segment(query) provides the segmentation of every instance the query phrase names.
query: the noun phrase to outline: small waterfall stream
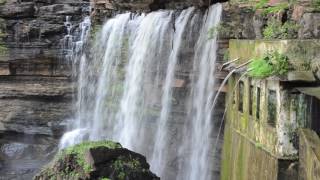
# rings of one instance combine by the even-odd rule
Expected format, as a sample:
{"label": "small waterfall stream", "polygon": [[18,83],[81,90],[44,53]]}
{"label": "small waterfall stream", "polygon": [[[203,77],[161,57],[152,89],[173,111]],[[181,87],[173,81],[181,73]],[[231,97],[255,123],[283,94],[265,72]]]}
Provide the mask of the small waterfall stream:
{"label": "small waterfall stream", "polygon": [[214,158],[211,152],[215,140],[211,136],[213,129],[212,105],[213,101],[215,80],[214,76],[217,46],[217,38],[209,39],[208,30],[219,24],[221,13],[221,4],[212,5],[205,13],[195,8],[190,8],[180,11],[161,10],[147,14],[139,14],[127,13],[118,15],[106,22],[94,41],[89,53],[82,50],[88,31],[89,20],[85,18],[79,41],[74,45],[72,59],[78,81],[76,104],[76,112],[71,124],[69,132],[65,133],[60,142],[60,149],[87,140],[98,140],[109,139],[120,142],[124,147],[145,155],[150,163],[152,170],[163,179],[188,179],[192,180],[201,179],[213,179],[212,172]]}

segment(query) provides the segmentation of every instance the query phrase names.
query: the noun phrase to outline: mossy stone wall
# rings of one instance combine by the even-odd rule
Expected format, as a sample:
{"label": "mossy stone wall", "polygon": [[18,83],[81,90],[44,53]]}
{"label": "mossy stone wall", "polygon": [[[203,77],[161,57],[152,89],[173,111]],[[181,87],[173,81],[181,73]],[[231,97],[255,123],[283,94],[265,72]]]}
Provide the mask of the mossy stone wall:
{"label": "mossy stone wall", "polygon": [[320,141],[319,137],[314,131],[307,129],[301,129],[299,133],[300,137],[299,150],[299,180],[315,180],[320,179]]}
{"label": "mossy stone wall", "polygon": [[259,147],[237,132],[232,129],[230,124],[227,122],[225,133],[223,150],[222,163],[221,180],[276,180],[278,173],[278,159],[274,157],[264,150]]}
{"label": "mossy stone wall", "polygon": [[229,45],[229,55],[231,60],[239,58],[240,60],[234,63],[239,65],[248,61],[253,58],[257,58],[261,57],[266,53],[272,51],[277,51],[286,55],[289,59],[290,64],[292,65],[293,71],[314,72],[318,72],[319,68],[318,67],[320,63],[319,59],[320,55],[320,40],[314,39],[309,40],[230,40]]}

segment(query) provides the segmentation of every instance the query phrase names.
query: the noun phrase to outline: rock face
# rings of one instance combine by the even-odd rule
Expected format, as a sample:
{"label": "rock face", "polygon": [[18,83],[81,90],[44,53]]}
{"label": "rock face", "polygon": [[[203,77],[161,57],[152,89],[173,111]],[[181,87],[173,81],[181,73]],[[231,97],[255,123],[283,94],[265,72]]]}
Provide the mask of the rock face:
{"label": "rock face", "polygon": [[300,22],[301,27],[299,32],[299,36],[303,38],[309,39],[314,38],[319,38],[320,36],[320,13],[305,13],[302,18]]}
{"label": "rock face", "polygon": [[128,11],[135,12],[148,12],[157,10],[162,9],[168,9],[179,10],[194,6],[199,8],[203,8],[207,7],[212,4],[219,2],[225,2],[228,0],[92,0],[93,4],[93,8],[94,10],[93,14],[96,21],[104,22],[106,18],[122,12]]}
{"label": "rock face", "polygon": [[64,60],[63,39],[67,33],[67,29],[65,26],[66,16],[70,16],[70,20],[73,25],[72,32],[77,30],[77,24],[82,20],[82,16],[86,15],[86,11],[88,6],[88,1],[58,0],[7,0],[0,3],[0,110],[0,179],[31,179],[41,166],[53,157],[56,151],[57,143],[55,138],[60,136],[64,129],[62,121],[71,117],[72,111],[73,82],[71,76],[71,63]]}
{"label": "rock face", "polygon": [[59,135],[59,125],[61,121],[69,117],[72,113],[71,104],[73,85],[70,77],[71,73],[71,67],[70,63],[64,60],[63,42],[62,40],[67,33],[67,29],[65,26],[66,16],[69,16],[72,24],[73,24],[72,31],[76,30],[78,24],[86,13],[88,1],[73,1],[45,0],[25,1],[7,0],[6,3],[0,5],[0,29],[3,35],[1,42],[5,47],[5,51],[1,54],[0,61],[0,128],[1,131],[14,131],[20,133],[54,135]]}
{"label": "rock face", "polygon": [[121,180],[156,180],[160,179],[149,170],[149,165],[146,161],[145,157],[126,149],[122,148],[120,144],[109,141],[101,141],[99,142],[86,142],[66,149],[61,151],[50,165],[37,175],[34,178],[34,180],[59,179],[68,179],[73,180],[77,179],[96,180],[104,179]]}

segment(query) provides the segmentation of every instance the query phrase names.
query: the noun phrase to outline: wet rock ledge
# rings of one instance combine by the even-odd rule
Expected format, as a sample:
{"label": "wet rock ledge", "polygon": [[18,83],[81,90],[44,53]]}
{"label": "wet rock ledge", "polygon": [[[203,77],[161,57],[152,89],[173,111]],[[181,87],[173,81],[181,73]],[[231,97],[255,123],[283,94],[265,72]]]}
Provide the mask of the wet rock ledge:
{"label": "wet rock ledge", "polygon": [[110,141],[99,141],[97,142],[85,142],[63,150],[57,154],[53,161],[44,168],[39,174],[34,177],[34,180],[45,180],[49,179],[64,180],[102,180],[159,180],[159,178],[149,170],[149,165],[147,162],[145,157],[141,155],[124,148],[118,143]]}

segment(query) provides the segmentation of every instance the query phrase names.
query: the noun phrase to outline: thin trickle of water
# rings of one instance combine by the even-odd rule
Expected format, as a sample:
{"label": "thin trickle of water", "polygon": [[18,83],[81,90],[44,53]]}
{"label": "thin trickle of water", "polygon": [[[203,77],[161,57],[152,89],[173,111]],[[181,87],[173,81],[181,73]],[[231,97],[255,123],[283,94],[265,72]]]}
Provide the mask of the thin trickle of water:
{"label": "thin trickle of water", "polygon": [[214,108],[218,100],[219,96],[222,91],[222,90],[228,81],[228,80],[231,76],[236,70],[237,69],[232,69],[234,70],[230,71],[224,79],[216,93],[214,98],[213,101],[211,109],[215,109]]}
{"label": "thin trickle of water", "polygon": [[[86,58],[84,53],[84,49],[83,49],[89,35],[91,23],[90,17],[85,17],[83,21],[79,25],[79,34],[74,36],[72,35],[71,31],[73,27],[70,21],[70,17],[67,15],[65,25],[67,29],[67,34],[63,40],[63,48],[66,54],[66,60],[71,61],[72,65],[72,70],[73,70],[72,74],[73,78],[78,78],[77,83],[78,82],[76,90],[76,97],[74,103],[76,112],[75,113],[75,120],[71,125],[70,130],[77,129],[77,131],[65,133],[60,142],[59,147],[62,148],[75,144],[75,140],[78,143],[82,141],[82,138],[79,139],[79,137],[84,137],[85,133],[82,134],[83,131],[79,131],[78,128],[80,127],[81,121],[83,100],[85,81],[84,79],[86,78],[84,71],[85,71],[87,62],[86,63]],[[79,66],[79,68],[76,67]]]}

